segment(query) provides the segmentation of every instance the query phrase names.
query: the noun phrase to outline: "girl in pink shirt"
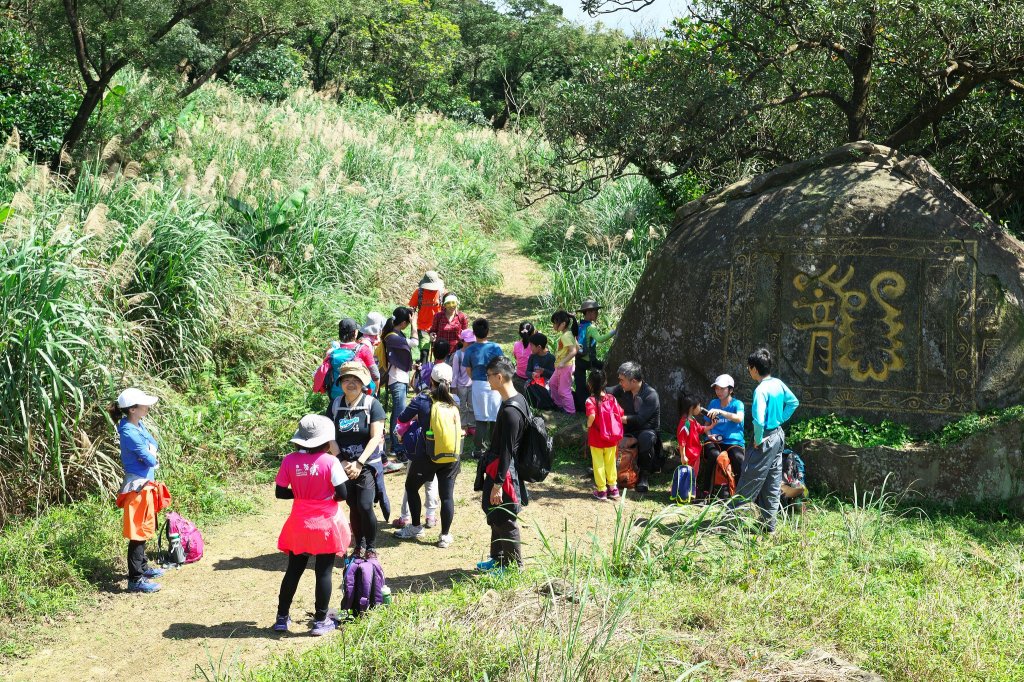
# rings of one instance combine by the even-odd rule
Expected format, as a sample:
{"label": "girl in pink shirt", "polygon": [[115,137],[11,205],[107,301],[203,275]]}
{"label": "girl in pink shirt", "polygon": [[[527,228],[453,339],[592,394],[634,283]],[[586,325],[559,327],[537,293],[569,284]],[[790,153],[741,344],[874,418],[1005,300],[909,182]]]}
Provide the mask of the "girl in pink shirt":
{"label": "girl in pink shirt", "polygon": [[526,372],[529,359],[531,353],[529,345],[531,338],[536,331],[535,327],[530,323],[525,321],[520,323],[519,328],[519,332],[520,340],[515,342],[513,346],[513,351],[516,364],[516,379],[514,382],[518,391],[525,394],[525,386],[528,378]]}
{"label": "girl in pink shirt", "polygon": [[301,419],[291,442],[302,448],[284,457],[275,481],[277,499],[293,499],[292,509],[279,535],[278,549],[288,554],[288,564],[280,589],[277,619],[272,629],[280,632],[287,631],[290,624],[289,610],[301,576],[305,569],[310,555],[314,557],[316,578],[314,623],[311,635],[318,636],[326,634],[337,626],[327,613],[332,588],[331,577],[335,556],[346,552],[351,540],[351,531],[345,515],[339,512],[337,500],[345,499],[348,477],[336,455],[335,431],[332,419],[321,415],[307,415]]}

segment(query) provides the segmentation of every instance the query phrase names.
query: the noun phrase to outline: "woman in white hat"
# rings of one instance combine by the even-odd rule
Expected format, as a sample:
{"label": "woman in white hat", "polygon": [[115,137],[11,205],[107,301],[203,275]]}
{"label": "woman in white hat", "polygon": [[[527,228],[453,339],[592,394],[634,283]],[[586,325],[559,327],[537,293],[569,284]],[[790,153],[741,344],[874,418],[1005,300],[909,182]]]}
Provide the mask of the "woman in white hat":
{"label": "woman in white hat", "polygon": [[[424,534],[424,527],[420,525],[422,504],[419,494],[420,488],[434,481],[440,501],[441,532],[437,545],[442,549],[452,546],[451,526],[454,514],[454,486],[460,467],[462,440],[461,420],[457,402],[451,391],[453,372],[451,365],[439,362],[431,369],[431,388],[413,399],[400,417],[402,421],[418,420],[421,429],[414,453],[410,453],[410,463],[405,488],[410,510],[410,524],[396,531],[395,536],[401,539],[421,538]],[[439,444],[448,439],[445,445]]]}
{"label": "woman in white hat", "polygon": [[457,345],[461,333],[469,328],[470,324],[465,314],[459,310],[459,298],[453,293],[446,293],[443,299],[443,309],[435,314],[429,329],[431,341],[444,340],[448,342],[449,348],[454,349]]}
{"label": "woman in white hat", "polygon": [[275,480],[277,499],[293,499],[292,509],[278,539],[278,549],[288,554],[288,565],[280,587],[277,617],[273,630],[282,632],[288,630],[290,623],[289,610],[300,579],[312,554],[316,579],[314,620],[311,635],[321,636],[335,629],[335,622],[327,616],[332,588],[332,572],[335,556],[347,550],[351,537],[351,531],[343,515],[339,514],[338,501],[346,498],[348,477],[337,457],[338,450],[333,422],[325,416],[309,414],[302,418],[291,440],[300,449],[284,457]]}
{"label": "woman in white hat", "polygon": [[744,425],[745,412],[743,403],[733,396],[735,385],[734,380],[729,374],[721,374],[714,380],[713,388],[717,397],[709,402],[707,413],[711,419],[716,420],[709,432],[709,438],[703,448],[701,465],[698,471],[697,496],[700,500],[716,492],[712,490],[713,474],[718,456],[722,453],[727,453],[734,480],[738,482],[743,465],[745,448]]}
{"label": "woman in white hat", "polygon": [[124,477],[117,500],[117,506],[124,509],[123,535],[128,541],[128,591],[149,594],[160,590],[160,585],[150,580],[164,574],[160,568],[149,565],[145,549],[147,540],[156,534],[157,513],[171,501],[165,485],[157,483],[155,478],[158,467],[158,444],[142,420],[159,399],[134,387],[123,391],[109,409],[111,419],[117,423]]}

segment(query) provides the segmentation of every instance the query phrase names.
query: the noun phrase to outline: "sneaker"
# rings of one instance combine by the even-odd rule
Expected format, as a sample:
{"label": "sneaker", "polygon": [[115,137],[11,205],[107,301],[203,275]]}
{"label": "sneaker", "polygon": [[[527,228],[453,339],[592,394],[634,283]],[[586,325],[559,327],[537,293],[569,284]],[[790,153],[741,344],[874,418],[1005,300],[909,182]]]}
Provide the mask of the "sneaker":
{"label": "sneaker", "polygon": [[383,473],[391,473],[399,471],[404,469],[404,464],[397,461],[390,461],[383,466]]}
{"label": "sneaker", "polygon": [[392,526],[397,529],[403,528],[409,524],[411,520],[404,518],[400,517],[392,521]]}
{"label": "sneaker", "polygon": [[607,494],[605,490],[594,490],[592,493],[593,497],[600,501],[607,501]]}
{"label": "sneaker", "polygon": [[612,486],[607,488],[607,498],[611,500],[620,500],[620,492],[616,486]]}
{"label": "sneaker", "polygon": [[407,539],[422,538],[425,533],[423,526],[409,525],[400,529],[395,532],[395,537],[401,539]]}
{"label": "sneaker", "polygon": [[469,426],[465,428],[465,435],[468,436],[475,436],[476,432],[476,430],[475,426]]}
{"label": "sneaker", "polygon": [[286,615],[278,615],[276,621],[272,628],[275,632],[288,632],[291,622],[290,617]]}
{"label": "sneaker", "polygon": [[310,632],[311,635],[317,637],[328,634],[337,628],[337,623],[329,617],[325,617],[322,621],[315,621]]}
{"label": "sneaker", "polygon": [[476,566],[477,570],[484,571],[491,571],[497,566],[496,561],[492,558],[477,563]]}
{"label": "sneaker", "polygon": [[396,462],[402,464],[402,465],[406,464],[409,460],[407,453],[403,451],[404,452],[395,453],[395,458]]}
{"label": "sneaker", "polygon": [[143,577],[149,579],[156,578],[160,577],[164,575],[164,570],[157,567],[148,567],[143,573]]}
{"label": "sneaker", "polygon": [[128,591],[147,594],[158,592],[161,588],[160,584],[151,581],[144,577],[136,580],[129,580],[128,585]]}
{"label": "sneaker", "polygon": [[454,542],[452,534],[442,534],[439,539],[437,545],[440,549],[445,549],[451,546]]}
{"label": "sneaker", "polygon": [[428,529],[432,528],[438,525],[438,522],[436,516],[427,515],[425,520],[424,527]]}
{"label": "sneaker", "polygon": [[482,451],[474,451],[472,454],[472,458],[475,460],[479,460],[483,458],[484,454]]}
{"label": "sneaker", "polygon": [[367,549],[364,554],[363,558],[366,560],[379,560],[378,552],[374,549]]}
{"label": "sneaker", "polygon": [[648,479],[646,475],[641,474],[639,478],[638,482],[636,486],[636,491],[639,493],[647,493],[649,490]]}

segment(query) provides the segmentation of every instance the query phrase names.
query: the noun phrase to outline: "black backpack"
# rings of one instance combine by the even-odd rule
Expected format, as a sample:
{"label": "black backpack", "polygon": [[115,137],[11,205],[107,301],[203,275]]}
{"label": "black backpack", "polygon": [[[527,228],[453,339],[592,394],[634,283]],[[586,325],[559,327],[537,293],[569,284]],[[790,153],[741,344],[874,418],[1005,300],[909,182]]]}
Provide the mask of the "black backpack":
{"label": "black backpack", "polygon": [[553,465],[553,439],[548,435],[545,422],[543,418],[524,410],[515,403],[509,404],[523,415],[525,422],[525,430],[519,450],[515,454],[515,464],[521,482],[539,483],[545,480]]}

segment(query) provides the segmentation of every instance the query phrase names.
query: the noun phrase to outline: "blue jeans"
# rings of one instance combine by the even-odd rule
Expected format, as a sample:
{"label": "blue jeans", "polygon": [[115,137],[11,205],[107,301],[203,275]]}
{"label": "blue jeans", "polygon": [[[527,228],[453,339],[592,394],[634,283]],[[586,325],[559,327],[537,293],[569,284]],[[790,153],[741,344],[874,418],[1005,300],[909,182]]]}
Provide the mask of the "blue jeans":
{"label": "blue jeans", "polygon": [[397,435],[395,429],[398,418],[406,408],[407,400],[408,384],[403,382],[397,382],[388,385],[388,389],[391,395],[392,401],[392,412],[391,412],[389,433],[392,454],[400,455],[405,455],[405,448],[400,439]]}

